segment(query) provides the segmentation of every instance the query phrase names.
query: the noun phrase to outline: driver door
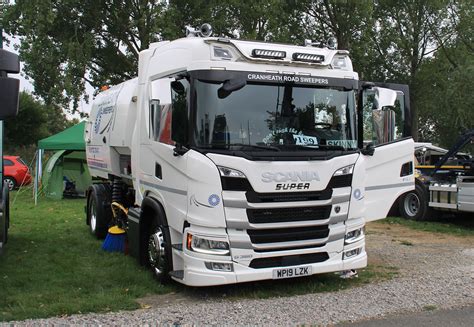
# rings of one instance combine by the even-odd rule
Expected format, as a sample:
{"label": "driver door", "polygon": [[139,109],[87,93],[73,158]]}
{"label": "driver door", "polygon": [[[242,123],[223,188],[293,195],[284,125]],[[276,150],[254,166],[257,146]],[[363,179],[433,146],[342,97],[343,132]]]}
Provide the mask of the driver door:
{"label": "driver door", "polygon": [[[360,134],[358,139],[363,140],[366,148],[369,143],[373,144],[373,151],[362,151],[362,158],[365,168],[365,190],[364,194],[366,222],[386,218],[392,206],[402,194],[414,189],[414,142],[411,136],[408,86],[404,85],[375,83],[374,87],[381,87],[397,91],[397,99],[393,108],[378,108],[382,110],[373,110],[371,90],[367,88],[361,92],[359,101],[360,119],[364,125],[359,127]],[[383,130],[381,128],[380,122],[382,122]],[[380,120],[374,117],[382,117]]]}

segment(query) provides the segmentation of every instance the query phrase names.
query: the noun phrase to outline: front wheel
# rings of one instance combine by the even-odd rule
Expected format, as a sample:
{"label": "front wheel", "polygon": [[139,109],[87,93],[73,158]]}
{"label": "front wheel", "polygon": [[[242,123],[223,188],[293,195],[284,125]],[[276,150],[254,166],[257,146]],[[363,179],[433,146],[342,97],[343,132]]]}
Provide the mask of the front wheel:
{"label": "front wheel", "polygon": [[169,282],[170,278],[169,273],[172,269],[171,237],[170,236],[169,228],[166,223],[165,218],[158,216],[151,222],[150,231],[147,242],[147,248],[146,246],[148,264],[155,278],[163,284]]}
{"label": "front wheel", "polygon": [[415,183],[415,190],[405,193],[401,198],[399,203],[399,207],[400,213],[404,218],[422,221],[430,219],[433,215],[433,211],[428,205],[429,200],[427,191],[421,184]]}

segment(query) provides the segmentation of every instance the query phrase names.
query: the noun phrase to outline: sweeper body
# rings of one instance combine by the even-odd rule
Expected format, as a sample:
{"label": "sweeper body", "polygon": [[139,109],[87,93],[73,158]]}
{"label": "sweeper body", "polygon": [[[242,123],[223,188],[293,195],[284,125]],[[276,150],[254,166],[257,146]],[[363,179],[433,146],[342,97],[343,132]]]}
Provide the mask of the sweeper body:
{"label": "sweeper body", "polygon": [[[398,197],[414,188],[413,165],[413,140],[404,137],[410,125],[396,121],[394,117],[408,117],[408,91],[405,86],[364,83],[359,81],[347,52],[323,44],[298,46],[206,37],[208,26],[197,31],[191,29],[188,38],[151,44],[150,48],[140,53],[138,77],[115,86],[97,95],[85,132],[87,159],[91,175],[103,181],[94,185],[88,190],[87,221],[92,233],[104,238],[110,225],[115,225],[126,233],[128,252],[150,268],[158,279],[165,281],[171,278],[186,285],[205,286],[271,279],[289,278],[361,268],[367,265],[364,229],[366,222],[385,217]],[[404,115],[395,115],[394,110],[400,110]],[[364,145],[364,137],[373,142]]]}

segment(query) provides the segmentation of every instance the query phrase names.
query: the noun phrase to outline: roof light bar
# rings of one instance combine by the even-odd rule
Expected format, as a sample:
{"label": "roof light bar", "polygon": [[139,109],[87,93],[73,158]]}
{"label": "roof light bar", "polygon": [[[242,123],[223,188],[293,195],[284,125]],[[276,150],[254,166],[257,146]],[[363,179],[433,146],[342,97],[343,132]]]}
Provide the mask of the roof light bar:
{"label": "roof light bar", "polygon": [[303,53],[293,53],[292,59],[293,58],[294,61],[311,62],[318,63],[324,62],[325,57],[322,55],[313,54]]}
{"label": "roof light bar", "polygon": [[284,51],[273,50],[257,49],[253,49],[252,53],[252,57],[266,58],[271,59],[282,59],[286,57],[286,52]]}

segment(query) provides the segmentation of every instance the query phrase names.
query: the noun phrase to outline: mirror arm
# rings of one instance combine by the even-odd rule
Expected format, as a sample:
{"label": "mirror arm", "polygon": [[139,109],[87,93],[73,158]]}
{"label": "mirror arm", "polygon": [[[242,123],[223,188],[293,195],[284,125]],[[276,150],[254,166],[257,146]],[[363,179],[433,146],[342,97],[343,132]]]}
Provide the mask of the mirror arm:
{"label": "mirror arm", "polygon": [[368,144],[367,143],[366,147],[361,149],[360,152],[364,155],[369,156],[373,156],[375,151],[375,148],[372,142]]}
{"label": "mirror arm", "polygon": [[189,149],[185,147],[180,143],[177,142],[175,145],[175,148],[173,150],[173,155],[176,156],[181,156],[188,152],[189,150]]}

